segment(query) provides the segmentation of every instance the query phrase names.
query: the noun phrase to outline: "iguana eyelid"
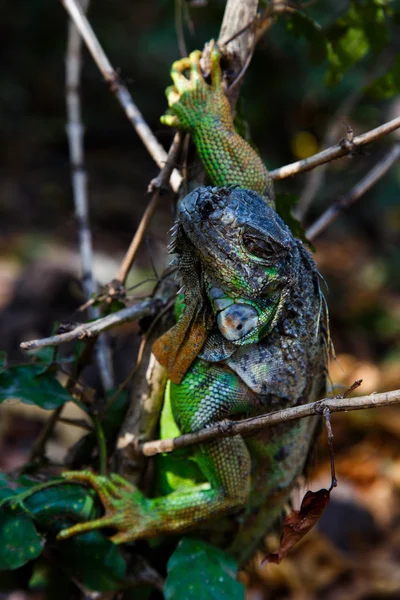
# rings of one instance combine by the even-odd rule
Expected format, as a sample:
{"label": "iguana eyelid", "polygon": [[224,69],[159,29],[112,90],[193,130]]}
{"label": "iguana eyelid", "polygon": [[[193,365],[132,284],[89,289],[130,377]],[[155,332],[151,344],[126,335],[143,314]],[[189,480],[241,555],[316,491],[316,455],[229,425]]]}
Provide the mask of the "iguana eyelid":
{"label": "iguana eyelid", "polygon": [[242,238],[242,243],[247,252],[251,253],[256,258],[269,262],[276,263],[276,259],[282,259],[288,253],[289,249],[285,246],[279,243],[277,240],[264,238],[259,235],[244,231]]}

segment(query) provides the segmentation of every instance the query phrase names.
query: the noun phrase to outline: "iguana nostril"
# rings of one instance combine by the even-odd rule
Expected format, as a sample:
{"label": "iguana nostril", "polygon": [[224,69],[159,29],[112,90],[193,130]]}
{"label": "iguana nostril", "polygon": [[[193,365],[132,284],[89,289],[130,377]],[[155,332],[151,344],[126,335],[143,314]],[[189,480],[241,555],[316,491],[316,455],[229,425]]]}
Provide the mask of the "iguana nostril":
{"label": "iguana nostril", "polygon": [[221,333],[228,341],[235,341],[240,339],[255,329],[258,325],[259,320],[257,311],[254,307],[244,304],[233,304],[218,314],[217,321],[218,326]]}
{"label": "iguana nostril", "polygon": [[214,209],[212,202],[208,200],[207,200],[199,207],[199,211],[202,217],[207,218],[213,211],[213,207]]}

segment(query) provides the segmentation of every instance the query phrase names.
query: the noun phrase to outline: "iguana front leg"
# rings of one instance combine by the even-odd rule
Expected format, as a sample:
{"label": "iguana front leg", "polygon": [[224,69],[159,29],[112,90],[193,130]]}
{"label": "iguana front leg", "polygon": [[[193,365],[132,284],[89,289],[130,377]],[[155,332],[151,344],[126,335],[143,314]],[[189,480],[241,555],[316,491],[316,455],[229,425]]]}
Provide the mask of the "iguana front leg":
{"label": "iguana front leg", "polygon": [[[201,51],[191,52],[189,57],[175,62],[170,73],[175,86],[167,88],[166,93],[170,111],[160,119],[163,123],[191,133],[208,176],[212,184],[218,186],[236,185],[253,190],[264,196],[270,206],[274,208],[274,196],[271,177],[262,161],[253,148],[235,131],[229,102],[223,91],[220,64],[221,55],[216,45],[211,53],[211,85],[207,84],[202,74],[200,66]],[[184,76],[185,71],[190,71],[190,79]]]}

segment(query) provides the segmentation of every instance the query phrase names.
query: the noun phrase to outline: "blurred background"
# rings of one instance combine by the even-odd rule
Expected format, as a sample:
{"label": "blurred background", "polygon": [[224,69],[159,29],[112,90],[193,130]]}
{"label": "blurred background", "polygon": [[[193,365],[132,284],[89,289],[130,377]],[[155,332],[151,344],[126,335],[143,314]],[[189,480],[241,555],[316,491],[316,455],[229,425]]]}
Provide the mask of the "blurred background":
{"label": "blurred background", "polygon": [[[0,346],[13,362],[25,360],[18,347],[20,341],[49,334],[55,321],[79,319],[74,311],[81,304],[80,273],[66,134],[64,66],[67,35],[67,16],[59,2],[16,0],[11,5],[2,0],[0,30],[1,75],[0,82]],[[320,525],[279,567],[270,565],[243,577],[249,588],[248,598],[342,598],[349,599],[400,598],[400,408],[388,408],[333,416],[339,485]],[[400,44],[396,18],[387,24],[387,36],[379,46],[372,36],[363,52],[356,35],[345,42],[352,58],[343,73],[328,80],[337,84],[327,88],[327,61],[318,61],[308,37],[284,20],[274,25],[257,47],[242,89],[240,110],[247,122],[253,141],[270,169],[308,156],[344,138],[350,125],[356,135],[400,115],[400,100],[381,83],[387,70],[393,69],[392,85],[400,85],[399,68],[393,70]],[[315,240],[315,259],[326,283],[336,357],[331,363],[332,384],[348,387],[357,379],[364,380],[357,393],[364,394],[400,388],[400,164],[395,164],[388,174]],[[95,277],[102,285],[112,279],[148,202],[147,185],[158,171],[85,50],[81,92],[85,129],[85,159],[89,180],[90,217],[95,255]],[[117,68],[153,132],[167,149],[175,132],[160,125],[159,117],[166,109],[164,90],[169,83],[170,64],[179,57],[175,9],[182,11],[184,34],[188,51],[202,47],[207,40],[218,35],[225,3],[217,0],[175,3],[171,0],[96,0],[90,7],[89,18],[113,65]],[[298,195],[301,204],[311,201],[303,225],[310,225],[328,206],[339,199],[381,159],[396,139],[394,133],[357,155],[335,161],[319,176],[304,174],[276,184],[277,193]],[[10,471],[24,462],[27,452],[41,427],[43,415],[20,404],[0,408],[0,468]],[[154,218],[138,256],[129,283],[133,285],[161,271],[166,261],[166,244],[173,217],[172,201],[166,197]],[[320,0],[306,4],[306,16],[317,20],[333,41],[339,39],[341,18],[352,9],[347,1]],[[311,483],[312,490],[329,485],[328,454],[322,442]],[[52,449],[61,456],[71,441],[68,428],[60,428]],[[149,283],[131,293],[140,296],[153,287]],[[380,28],[372,16],[367,25],[379,35]],[[363,5],[396,4],[371,0]]]}

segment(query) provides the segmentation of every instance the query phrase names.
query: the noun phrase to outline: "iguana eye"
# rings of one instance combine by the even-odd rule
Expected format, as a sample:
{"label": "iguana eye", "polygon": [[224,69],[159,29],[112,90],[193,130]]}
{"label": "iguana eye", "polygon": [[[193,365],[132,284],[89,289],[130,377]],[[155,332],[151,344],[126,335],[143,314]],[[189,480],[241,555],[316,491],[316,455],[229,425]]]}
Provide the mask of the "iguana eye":
{"label": "iguana eye", "polygon": [[243,244],[248,252],[255,256],[259,258],[268,260],[276,256],[277,253],[275,249],[269,241],[265,239],[261,238],[249,233],[244,233],[242,238]]}

